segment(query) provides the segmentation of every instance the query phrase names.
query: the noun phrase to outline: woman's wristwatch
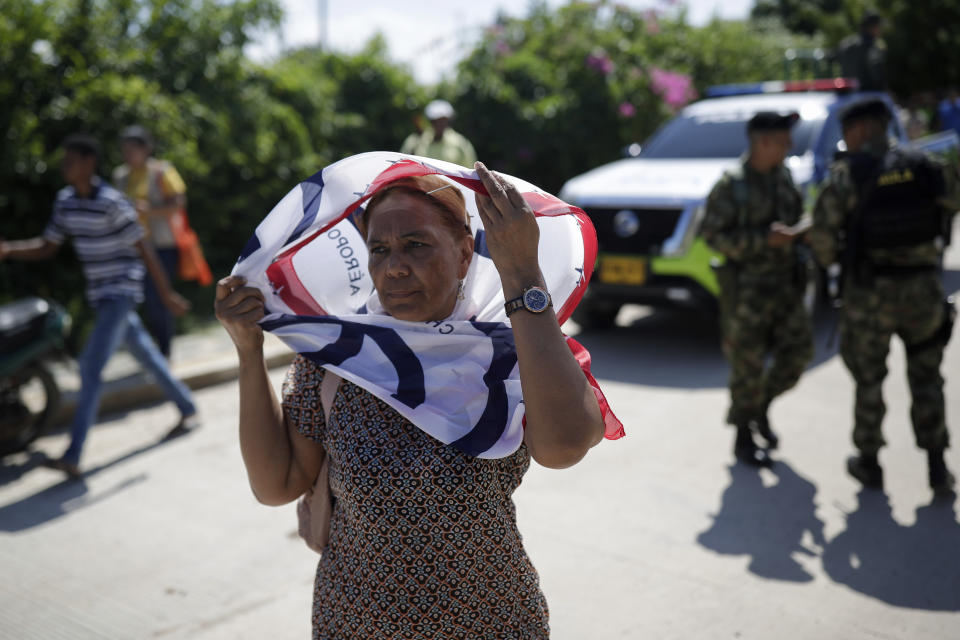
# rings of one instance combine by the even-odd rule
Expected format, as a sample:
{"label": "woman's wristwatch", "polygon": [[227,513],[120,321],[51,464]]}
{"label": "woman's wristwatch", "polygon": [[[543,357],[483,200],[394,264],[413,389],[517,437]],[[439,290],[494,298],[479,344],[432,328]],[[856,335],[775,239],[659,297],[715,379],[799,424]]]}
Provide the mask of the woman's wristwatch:
{"label": "woman's wristwatch", "polygon": [[549,293],[544,289],[538,286],[532,286],[524,289],[521,296],[508,301],[504,304],[505,313],[508,317],[517,310],[524,309],[529,312],[536,314],[542,313],[548,308],[552,306],[552,299]]}

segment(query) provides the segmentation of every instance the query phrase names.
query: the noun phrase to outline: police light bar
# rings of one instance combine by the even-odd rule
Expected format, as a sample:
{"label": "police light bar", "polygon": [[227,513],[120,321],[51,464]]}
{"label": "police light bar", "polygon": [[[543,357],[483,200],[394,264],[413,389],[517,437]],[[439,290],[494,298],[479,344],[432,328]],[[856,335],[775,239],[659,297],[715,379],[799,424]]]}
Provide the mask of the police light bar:
{"label": "police light bar", "polygon": [[791,92],[820,91],[850,91],[858,89],[858,83],[856,79],[848,78],[830,78],[798,81],[769,81],[763,82],[717,85],[709,87],[705,93],[706,97],[719,97],[743,95],[782,93]]}

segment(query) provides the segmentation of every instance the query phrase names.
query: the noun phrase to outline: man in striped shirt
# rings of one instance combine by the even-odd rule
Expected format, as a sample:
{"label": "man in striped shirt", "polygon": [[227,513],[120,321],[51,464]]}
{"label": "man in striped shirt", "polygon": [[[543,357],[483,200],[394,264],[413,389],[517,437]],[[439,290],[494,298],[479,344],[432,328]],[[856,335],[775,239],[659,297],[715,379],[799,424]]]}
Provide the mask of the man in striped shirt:
{"label": "man in striped shirt", "polygon": [[124,195],[97,176],[98,142],[89,136],[73,135],[63,143],[62,174],[68,185],[58,193],[51,218],[42,236],[26,240],[0,242],[0,259],[41,260],[52,258],[68,238],[72,240],[86,279],[86,297],[97,313],[93,329],[80,357],[81,387],[71,431],[71,444],[61,458],[50,461],[49,465],[75,477],[80,477],[79,461],[88,430],[96,417],[102,383],[101,375],[106,362],[122,342],[178,407],[183,417],[167,437],[183,434],[198,426],[197,411],[187,387],[172,376],[166,361],[145,329],[136,312],[136,307],[143,299],[144,275],[148,272],[168,309],[178,317],[189,309],[189,303],[173,291],[154,250],[146,241],[134,208]]}

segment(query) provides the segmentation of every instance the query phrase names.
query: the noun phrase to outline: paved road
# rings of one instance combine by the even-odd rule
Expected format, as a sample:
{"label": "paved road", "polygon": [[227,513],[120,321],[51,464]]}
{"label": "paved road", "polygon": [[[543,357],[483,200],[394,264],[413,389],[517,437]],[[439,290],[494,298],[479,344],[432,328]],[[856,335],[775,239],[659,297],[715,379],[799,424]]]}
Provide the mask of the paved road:
{"label": "paved road", "polygon": [[[885,387],[889,408],[885,429],[889,444],[880,457],[887,471],[887,493],[861,492],[842,469],[850,451],[851,382],[836,354],[824,347],[827,325],[820,323],[817,358],[798,387],[773,406],[772,418],[781,435],[779,462],[772,470],[757,473],[732,464],[732,432],[721,424],[726,405],[725,369],[712,319],[679,313],[652,313],[634,307],[623,312],[617,330],[580,336],[593,353],[596,373],[628,431],[628,438],[598,445],[579,466],[562,472],[533,467],[516,495],[520,527],[550,603],[554,639],[619,638],[960,639],[960,527],[955,500],[933,501],[926,484],[924,455],[913,446],[901,344],[895,343],[890,359],[892,372]],[[39,452],[6,458],[0,469],[0,637],[20,640],[68,638],[308,638],[310,595],[315,558],[294,535],[294,509],[258,506],[247,489],[236,441],[236,383],[225,383],[196,393],[206,423],[202,432],[159,446],[156,440],[176,421],[173,407],[156,406],[112,416],[92,430],[84,463],[93,470],[82,483],[61,481],[59,474],[36,466]],[[949,422],[960,425],[960,338],[955,337],[945,358]],[[65,433],[41,439],[36,450],[57,455],[67,443]],[[953,252],[946,277],[950,290],[960,290],[960,256]],[[949,466],[960,472],[960,447],[948,455]]]}

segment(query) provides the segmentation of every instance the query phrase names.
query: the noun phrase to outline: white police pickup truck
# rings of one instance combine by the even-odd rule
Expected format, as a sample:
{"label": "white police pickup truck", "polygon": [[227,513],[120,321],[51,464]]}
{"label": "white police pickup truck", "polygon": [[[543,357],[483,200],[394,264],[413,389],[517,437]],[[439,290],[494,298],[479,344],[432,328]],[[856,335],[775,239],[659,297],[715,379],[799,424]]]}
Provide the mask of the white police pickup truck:
{"label": "white police pickup truck", "polygon": [[[690,105],[656,131],[634,156],[610,163],[566,181],[559,197],[584,209],[596,227],[599,245],[597,268],[586,295],[574,317],[582,326],[596,328],[612,325],[621,306],[626,303],[714,307],[719,288],[710,265],[718,259],[699,235],[706,197],[725,170],[736,165],[747,146],[746,123],[757,111],[796,112],[801,116],[792,131],[794,146],[785,162],[811,207],[816,187],[827,175],[828,167],[842,143],[839,113],[848,102],[878,96],[895,109],[887,94],[852,91],[853,83],[842,78],[797,82],[768,82],[745,85],[725,85],[709,89],[707,98]],[[956,135],[931,137],[922,147],[935,150],[937,146],[956,146]],[[892,119],[890,134],[906,144],[906,136],[897,118]]]}

